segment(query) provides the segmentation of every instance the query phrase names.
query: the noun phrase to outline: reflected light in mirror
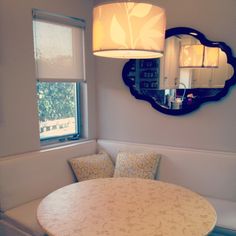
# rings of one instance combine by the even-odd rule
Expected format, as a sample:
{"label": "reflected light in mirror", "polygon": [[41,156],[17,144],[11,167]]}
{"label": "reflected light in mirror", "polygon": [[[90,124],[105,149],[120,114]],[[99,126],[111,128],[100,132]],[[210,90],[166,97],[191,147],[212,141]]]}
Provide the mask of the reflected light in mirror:
{"label": "reflected light in mirror", "polygon": [[180,54],[179,67],[182,68],[217,68],[219,65],[219,48],[211,47],[207,47],[201,44],[196,44],[192,45],[182,45],[181,47]]}
{"label": "reflected light in mirror", "polygon": [[165,38],[166,18],[164,9],[157,6],[145,3],[137,3],[127,1],[129,2],[105,3],[105,4],[96,6],[93,11],[93,54],[97,56],[116,58],[155,58],[163,56]]}
{"label": "reflected light in mirror", "polygon": [[204,62],[204,67],[213,67],[215,68],[219,66],[219,48],[211,47],[204,47],[205,49],[204,60],[203,64]]}

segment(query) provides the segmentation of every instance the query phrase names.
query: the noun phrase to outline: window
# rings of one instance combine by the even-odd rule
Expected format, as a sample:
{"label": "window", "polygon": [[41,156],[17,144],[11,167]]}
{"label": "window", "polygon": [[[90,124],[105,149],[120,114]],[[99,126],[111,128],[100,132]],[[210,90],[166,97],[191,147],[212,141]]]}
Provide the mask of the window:
{"label": "window", "polygon": [[78,113],[77,104],[79,101],[77,94],[79,91],[79,82],[78,84],[71,82],[37,82],[38,106],[39,115],[40,131],[40,139],[46,139],[55,137],[59,137],[67,135],[72,135],[77,136],[80,132],[80,128],[79,124],[80,118]]}
{"label": "window", "polygon": [[82,113],[81,104],[82,100],[81,95],[81,91],[84,87],[84,32],[85,22],[79,19],[51,14],[37,10],[33,10],[33,19],[34,45],[36,68],[37,82],[38,108],[39,117],[40,139],[42,143],[47,143],[78,139],[82,137]]}

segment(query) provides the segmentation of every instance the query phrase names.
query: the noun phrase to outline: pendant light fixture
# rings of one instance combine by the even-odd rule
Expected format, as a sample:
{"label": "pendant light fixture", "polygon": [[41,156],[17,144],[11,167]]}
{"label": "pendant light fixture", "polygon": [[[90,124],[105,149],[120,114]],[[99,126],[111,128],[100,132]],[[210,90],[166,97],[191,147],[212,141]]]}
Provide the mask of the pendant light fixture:
{"label": "pendant light fixture", "polygon": [[126,1],[122,2],[108,3],[96,6],[93,11],[93,54],[97,56],[115,58],[133,59],[137,58],[155,58],[163,56],[166,24],[165,10],[157,6],[146,3],[141,3]]}

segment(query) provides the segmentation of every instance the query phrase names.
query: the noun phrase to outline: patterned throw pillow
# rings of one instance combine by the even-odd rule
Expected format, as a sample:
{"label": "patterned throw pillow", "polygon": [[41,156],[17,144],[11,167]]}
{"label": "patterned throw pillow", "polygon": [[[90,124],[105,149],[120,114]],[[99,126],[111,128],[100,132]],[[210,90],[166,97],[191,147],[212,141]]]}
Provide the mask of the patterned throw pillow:
{"label": "patterned throw pillow", "polygon": [[160,154],[159,154],[152,152],[144,152],[140,153],[128,152],[119,152],[116,159],[116,163],[114,177],[127,177],[140,178],[151,179],[155,179],[156,175],[157,175],[157,171],[160,158]]}
{"label": "patterned throw pillow", "polygon": [[113,177],[114,171],[114,166],[108,154],[104,153],[100,153],[98,154],[91,155],[80,157],[74,158],[70,160],[69,161],[69,162],[78,181],[82,181],[91,179],[100,178],[108,178]]}

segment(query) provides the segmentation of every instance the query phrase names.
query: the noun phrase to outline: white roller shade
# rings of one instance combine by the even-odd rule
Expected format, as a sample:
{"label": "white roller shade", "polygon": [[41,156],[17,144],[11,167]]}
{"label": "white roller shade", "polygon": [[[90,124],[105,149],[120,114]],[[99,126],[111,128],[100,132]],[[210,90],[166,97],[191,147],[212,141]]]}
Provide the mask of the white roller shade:
{"label": "white roller shade", "polygon": [[45,81],[72,81],[83,80],[85,79],[84,72],[84,28],[79,19],[78,22],[78,26],[76,26],[76,19],[72,17],[70,23],[70,18],[66,17],[65,18],[54,15],[40,14],[38,13],[34,15],[34,19],[33,23],[34,31],[35,59],[36,63],[37,75],[38,80]]}

